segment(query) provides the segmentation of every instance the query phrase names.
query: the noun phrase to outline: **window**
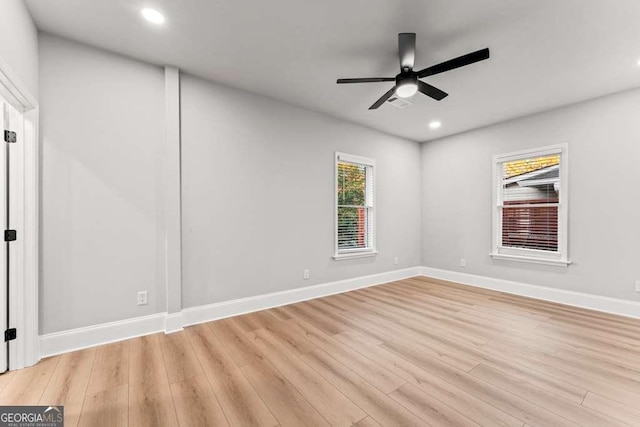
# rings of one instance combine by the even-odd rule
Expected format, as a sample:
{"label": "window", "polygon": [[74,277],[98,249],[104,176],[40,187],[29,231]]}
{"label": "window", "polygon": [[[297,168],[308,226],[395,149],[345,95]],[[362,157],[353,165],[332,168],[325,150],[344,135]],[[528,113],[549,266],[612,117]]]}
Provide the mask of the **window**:
{"label": "window", "polygon": [[517,260],[556,265],[568,265],[567,246],[567,145],[549,147],[495,156],[494,161],[495,180],[494,185],[494,247],[491,255],[495,258]]}
{"label": "window", "polygon": [[375,248],[374,203],[374,175],[375,161],[367,158],[341,153],[336,153],[335,173],[336,181],[336,208],[335,251],[334,260],[376,255]]}

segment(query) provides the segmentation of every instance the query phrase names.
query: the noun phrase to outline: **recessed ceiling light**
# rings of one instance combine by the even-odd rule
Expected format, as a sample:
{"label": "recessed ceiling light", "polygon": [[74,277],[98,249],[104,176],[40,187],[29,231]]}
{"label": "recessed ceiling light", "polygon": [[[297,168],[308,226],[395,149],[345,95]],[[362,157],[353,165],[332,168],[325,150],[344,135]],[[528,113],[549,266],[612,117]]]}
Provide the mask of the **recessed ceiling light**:
{"label": "recessed ceiling light", "polygon": [[148,21],[155,24],[159,25],[164,23],[165,21],[165,17],[158,11],[154,9],[148,8],[143,8],[141,11],[141,15]]}
{"label": "recessed ceiling light", "polygon": [[637,66],[640,66],[640,59],[638,59],[636,63]]}
{"label": "recessed ceiling light", "polygon": [[442,125],[440,121],[434,120],[436,121],[431,121],[429,124],[429,128],[433,130],[439,129],[441,126]]}

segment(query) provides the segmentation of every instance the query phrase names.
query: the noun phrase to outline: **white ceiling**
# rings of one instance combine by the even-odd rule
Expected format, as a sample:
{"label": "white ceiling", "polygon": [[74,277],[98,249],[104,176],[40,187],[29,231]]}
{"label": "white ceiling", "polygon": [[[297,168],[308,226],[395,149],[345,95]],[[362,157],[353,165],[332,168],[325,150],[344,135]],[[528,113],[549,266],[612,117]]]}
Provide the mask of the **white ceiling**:
{"label": "white ceiling", "polygon": [[[253,91],[406,138],[423,141],[614,92],[640,86],[640,5],[639,0],[254,0],[26,0],[37,26],[43,30],[153,63],[175,65],[185,71],[221,83]],[[367,108],[393,84],[336,85],[335,78],[393,76],[398,73],[397,40],[398,32],[417,32],[416,68],[418,69],[485,47],[491,48],[491,59],[424,80],[451,94],[440,103],[419,94],[411,98],[412,106],[402,110],[387,104],[371,112]],[[160,28],[140,20],[139,9],[145,6],[162,10],[168,21]],[[431,131],[426,124],[436,118],[444,124],[438,131]]]}

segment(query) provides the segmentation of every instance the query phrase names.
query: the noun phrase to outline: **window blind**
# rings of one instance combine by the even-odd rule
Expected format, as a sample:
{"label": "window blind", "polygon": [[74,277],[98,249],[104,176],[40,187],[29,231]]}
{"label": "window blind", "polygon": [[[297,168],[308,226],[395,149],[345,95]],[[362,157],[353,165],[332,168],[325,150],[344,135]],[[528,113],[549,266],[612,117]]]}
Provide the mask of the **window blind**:
{"label": "window blind", "polygon": [[560,177],[561,157],[560,153],[550,155],[512,160],[499,163],[497,168],[498,198],[497,202],[501,219],[500,246],[510,248],[517,248],[553,252],[558,252],[558,235],[559,227],[558,216],[560,204]]}
{"label": "window blind", "polygon": [[372,249],[374,245],[373,230],[373,167],[369,165],[349,162],[338,159],[337,164],[337,246],[338,252],[343,252]]}

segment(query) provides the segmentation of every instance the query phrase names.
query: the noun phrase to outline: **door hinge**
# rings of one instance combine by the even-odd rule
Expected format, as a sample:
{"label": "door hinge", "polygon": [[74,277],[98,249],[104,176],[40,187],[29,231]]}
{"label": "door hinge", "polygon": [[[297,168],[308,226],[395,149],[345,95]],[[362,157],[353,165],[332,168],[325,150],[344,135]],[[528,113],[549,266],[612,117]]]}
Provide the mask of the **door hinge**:
{"label": "door hinge", "polygon": [[17,238],[17,234],[16,230],[5,230],[4,233],[4,238],[5,242],[15,241]]}
{"label": "door hinge", "polygon": [[15,143],[17,138],[16,137],[16,132],[13,132],[8,130],[4,130],[4,141],[8,143]]}
{"label": "door hinge", "polygon": [[16,328],[11,328],[6,330],[4,335],[5,337],[5,342],[11,341],[16,339],[17,337],[17,332]]}

